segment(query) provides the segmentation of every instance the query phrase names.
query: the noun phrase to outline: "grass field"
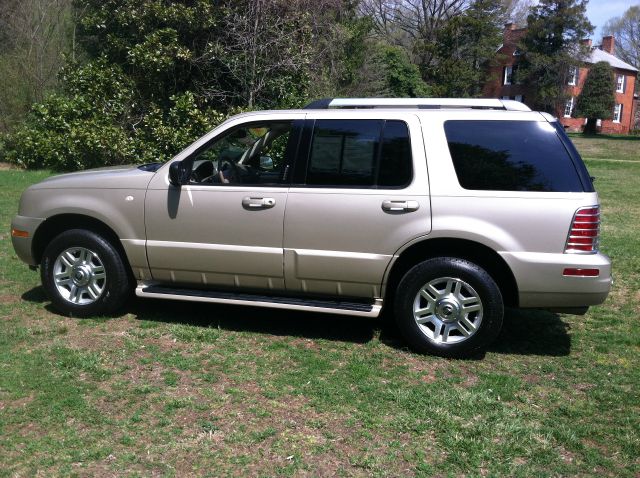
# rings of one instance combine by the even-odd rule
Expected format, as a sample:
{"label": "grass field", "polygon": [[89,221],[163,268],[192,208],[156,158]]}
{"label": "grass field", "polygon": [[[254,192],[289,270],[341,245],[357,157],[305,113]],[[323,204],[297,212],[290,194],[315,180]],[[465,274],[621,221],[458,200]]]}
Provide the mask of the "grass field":
{"label": "grass field", "polygon": [[602,249],[614,259],[615,286],[607,302],[582,317],[556,315],[540,311],[508,311],[502,337],[481,360],[453,361],[412,354],[376,321],[254,309],[135,300],[119,317],[88,320],[60,317],[48,307],[37,276],[15,258],[8,233],[10,218],[16,211],[19,194],[26,186],[46,176],[44,172],[0,170],[0,476],[67,475],[184,476],[190,473],[205,476],[498,476],[640,476],[640,181],[640,140],[574,138],[600,191],[604,218]]}

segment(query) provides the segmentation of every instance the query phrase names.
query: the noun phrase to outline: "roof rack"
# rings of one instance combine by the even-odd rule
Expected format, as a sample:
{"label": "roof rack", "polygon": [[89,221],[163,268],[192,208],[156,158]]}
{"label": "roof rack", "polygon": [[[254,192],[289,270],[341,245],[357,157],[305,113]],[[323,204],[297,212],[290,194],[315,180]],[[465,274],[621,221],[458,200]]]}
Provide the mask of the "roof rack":
{"label": "roof rack", "polygon": [[516,111],[532,111],[529,107],[520,102],[512,100],[490,99],[444,98],[324,98],[310,103],[303,109],[319,109],[342,108],[348,109],[369,108],[406,108],[429,109],[490,109]]}

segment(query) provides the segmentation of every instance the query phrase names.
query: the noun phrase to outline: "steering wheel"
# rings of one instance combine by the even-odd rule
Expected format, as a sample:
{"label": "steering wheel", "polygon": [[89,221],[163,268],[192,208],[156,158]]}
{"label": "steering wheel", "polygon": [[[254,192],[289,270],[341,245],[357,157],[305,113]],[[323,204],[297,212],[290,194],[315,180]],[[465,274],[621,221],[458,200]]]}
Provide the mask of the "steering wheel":
{"label": "steering wheel", "polygon": [[240,182],[240,177],[237,165],[233,161],[225,159],[218,159],[218,176],[221,183],[226,184],[232,184]]}
{"label": "steering wheel", "polygon": [[191,181],[196,183],[200,183],[211,182],[214,174],[214,169],[212,161],[206,160],[193,169],[191,176]]}

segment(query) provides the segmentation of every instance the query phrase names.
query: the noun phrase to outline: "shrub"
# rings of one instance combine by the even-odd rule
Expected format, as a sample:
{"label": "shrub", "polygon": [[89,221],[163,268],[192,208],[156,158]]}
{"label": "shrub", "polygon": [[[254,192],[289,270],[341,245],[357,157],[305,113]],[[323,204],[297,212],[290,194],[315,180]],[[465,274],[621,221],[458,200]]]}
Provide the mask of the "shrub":
{"label": "shrub", "polygon": [[34,105],[25,123],[7,138],[7,160],[27,168],[48,168],[56,170],[75,170],[103,166],[166,160],[223,120],[223,115],[209,108],[200,108],[196,103],[195,96],[189,91],[170,97],[171,104],[164,109],[154,103],[143,105],[136,97],[134,87],[119,68],[101,59],[79,67],[74,65],[63,72],[65,88],[63,92],[49,96],[44,102]]}

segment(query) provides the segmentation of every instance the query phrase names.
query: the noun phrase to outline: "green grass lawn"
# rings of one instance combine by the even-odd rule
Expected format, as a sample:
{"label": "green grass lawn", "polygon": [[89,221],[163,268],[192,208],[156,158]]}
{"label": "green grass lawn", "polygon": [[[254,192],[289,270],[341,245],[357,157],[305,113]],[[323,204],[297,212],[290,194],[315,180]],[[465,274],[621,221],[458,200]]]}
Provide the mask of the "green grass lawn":
{"label": "green grass lawn", "polygon": [[[133,301],[124,314],[114,318],[83,320],[61,317],[51,310],[39,285],[39,276],[14,257],[8,229],[22,189],[48,174],[1,169],[0,173],[0,476],[102,475],[233,476],[446,476],[639,476],[640,472],[640,185],[640,141],[614,138],[585,139],[574,137],[600,192],[604,214],[602,249],[614,259],[615,286],[607,302],[582,317],[557,315],[540,311],[508,311],[502,336],[481,360],[454,361],[409,353],[398,339],[381,329],[379,321],[266,310],[155,301]],[[602,159],[624,159],[632,162],[610,162]]]}
{"label": "green grass lawn", "polygon": [[622,160],[627,161],[640,161],[640,136],[603,135],[587,136],[578,133],[570,134],[571,139],[584,157],[592,159]]}

